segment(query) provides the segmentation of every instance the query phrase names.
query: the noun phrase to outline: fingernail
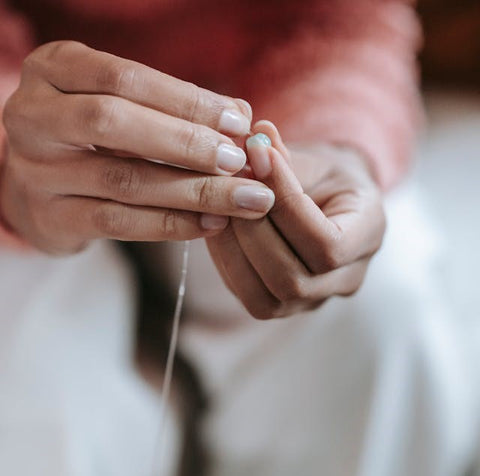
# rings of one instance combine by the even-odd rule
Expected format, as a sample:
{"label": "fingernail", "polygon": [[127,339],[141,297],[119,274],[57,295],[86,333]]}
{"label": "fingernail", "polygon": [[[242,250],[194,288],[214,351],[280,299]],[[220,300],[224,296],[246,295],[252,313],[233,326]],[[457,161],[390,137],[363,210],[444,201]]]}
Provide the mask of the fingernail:
{"label": "fingernail", "polygon": [[236,189],[234,193],[234,200],[237,206],[254,211],[265,212],[269,210],[273,206],[275,199],[274,193],[269,188],[258,186],[241,186]]}
{"label": "fingernail", "polygon": [[219,131],[228,134],[235,136],[239,136],[246,135],[250,129],[251,121],[240,112],[236,110],[232,109],[225,109],[222,113],[220,118],[219,127]]}
{"label": "fingernail", "polygon": [[249,161],[257,179],[263,179],[272,173],[272,167],[267,148],[271,146],[271,141],[267,135],[260,133],[247,139],[246,144],[249,154]]}
{"label": "fingernail", "polygon": [[223,143],[218,146],[217,151],[217,167],[221,173],[233,173],[238,171],[242,169],[246,162],[246,155],[244,151],[240,148],[235,146]]}
{"label": "fingernail", "polygon": [[266,134],[260,133],[258,133],[253,136],[248,138],[246,142],[247,146],[252,147],[257,146],[270,147],[272,144],[270,139]]}
{"label": "fingernail", "polygon": [[229,220],[227,216],[216,215],[212,214],[201,214],[201,226],[206,230],[220,230],[225,229],[228,224]]}

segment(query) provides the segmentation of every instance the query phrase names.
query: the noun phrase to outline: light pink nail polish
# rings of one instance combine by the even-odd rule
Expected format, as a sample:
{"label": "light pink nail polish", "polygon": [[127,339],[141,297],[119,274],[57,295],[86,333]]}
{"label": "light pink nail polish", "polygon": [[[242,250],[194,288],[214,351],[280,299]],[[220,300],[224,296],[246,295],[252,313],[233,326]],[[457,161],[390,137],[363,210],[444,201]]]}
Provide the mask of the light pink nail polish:
{"label": "light pink nail polish", "polygon": [[219,215],[209,214],[202,214],[200,219],[202,228],[206,230],[220,230],[224,229],[228,225],[229,219],[228,217]]}
{"label": "light pink nail polish", "polygon": [[244,151],[240,148],[232,145],[223,143],[218,146],[217,151],[217,166],[220,173],[234,173],[242,169],[246,162],[246,155]]}
{"label": "light pink nail polish", "polygon": [[258,186],[252,186],[248,185],[246,186],[241,186],[236,189],[234,193],[234,200],[238,207],[254,211],[263,212],[267,212],[274,205],[275,197],[273,191],[266,187]]}
{"label": "light pink nail polish", "polygon": [[234,109],[225,109],[222,113],[220,118],[219,127],[220,132],[234,136],[243,136],[247,134],[250,128],[250,120],[246,117],[239,111]]}

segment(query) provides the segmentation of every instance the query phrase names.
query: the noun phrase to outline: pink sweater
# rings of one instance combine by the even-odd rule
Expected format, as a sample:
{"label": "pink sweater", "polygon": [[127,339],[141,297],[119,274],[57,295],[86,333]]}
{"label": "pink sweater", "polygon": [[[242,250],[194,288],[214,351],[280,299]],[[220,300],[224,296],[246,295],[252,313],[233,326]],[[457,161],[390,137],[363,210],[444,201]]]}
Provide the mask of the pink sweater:
{"label": "pink sweater", "polygon": [[[0,0],[0,109],[17,84],[22,60],[36,44],[59,39],[75,39],[102,50],[140,61],[165,72],[208,88],[251,101],[256,119],[268,118],[277,124],[286,141],[319,141],[349,145],[361,151],[369,158],[382,186],[387,189],[400,178],[408,163],[420,115],[416,78],[416,55],[421,36],[412,0],[249,0],[235,1],[215,0],[6,0]],[[0,227],[0,243],[15,244],[15,239]],[[0,143],[6,139],[0,123]]]}

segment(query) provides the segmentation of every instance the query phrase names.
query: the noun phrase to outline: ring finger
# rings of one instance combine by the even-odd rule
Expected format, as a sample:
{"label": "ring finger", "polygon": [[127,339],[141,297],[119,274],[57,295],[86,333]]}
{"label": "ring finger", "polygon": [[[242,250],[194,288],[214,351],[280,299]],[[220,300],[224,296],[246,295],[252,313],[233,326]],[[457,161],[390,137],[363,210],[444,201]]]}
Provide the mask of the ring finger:
{"label": "ring finger", "polygon": [[106,156],[88,151],[73,151],[67,158],[55,161],[51,164],[34,164],[34,181],[49,192],[61,195],[85,196],[112,200],[133,205],[178,209],[212,214],[234,216],[253,219],[263,217],[274,204],[274,194],[268,187],[258,181],[233,177],[221,177],[201,174],[165,165],[157,164],[144,160]]}

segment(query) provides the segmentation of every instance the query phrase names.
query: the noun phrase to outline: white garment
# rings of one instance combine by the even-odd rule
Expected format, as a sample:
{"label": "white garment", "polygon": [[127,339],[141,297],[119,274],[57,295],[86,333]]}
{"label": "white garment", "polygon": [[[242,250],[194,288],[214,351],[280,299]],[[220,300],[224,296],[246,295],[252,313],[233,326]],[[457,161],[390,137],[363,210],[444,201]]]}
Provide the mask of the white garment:
{"label": "white garment", "polygon": [[[59,259],[27,255],[14,255],[0,249],[0,475],[16,476],[152,476],[154,440],[159,426],[161,402],[133,369],[133,285],[127,267],[112,244],[99,242],[77,256]],[[164,454],[162,476],[175,474],[180,436],[178,428],[170,414],[167,423],[169,446]]]}

